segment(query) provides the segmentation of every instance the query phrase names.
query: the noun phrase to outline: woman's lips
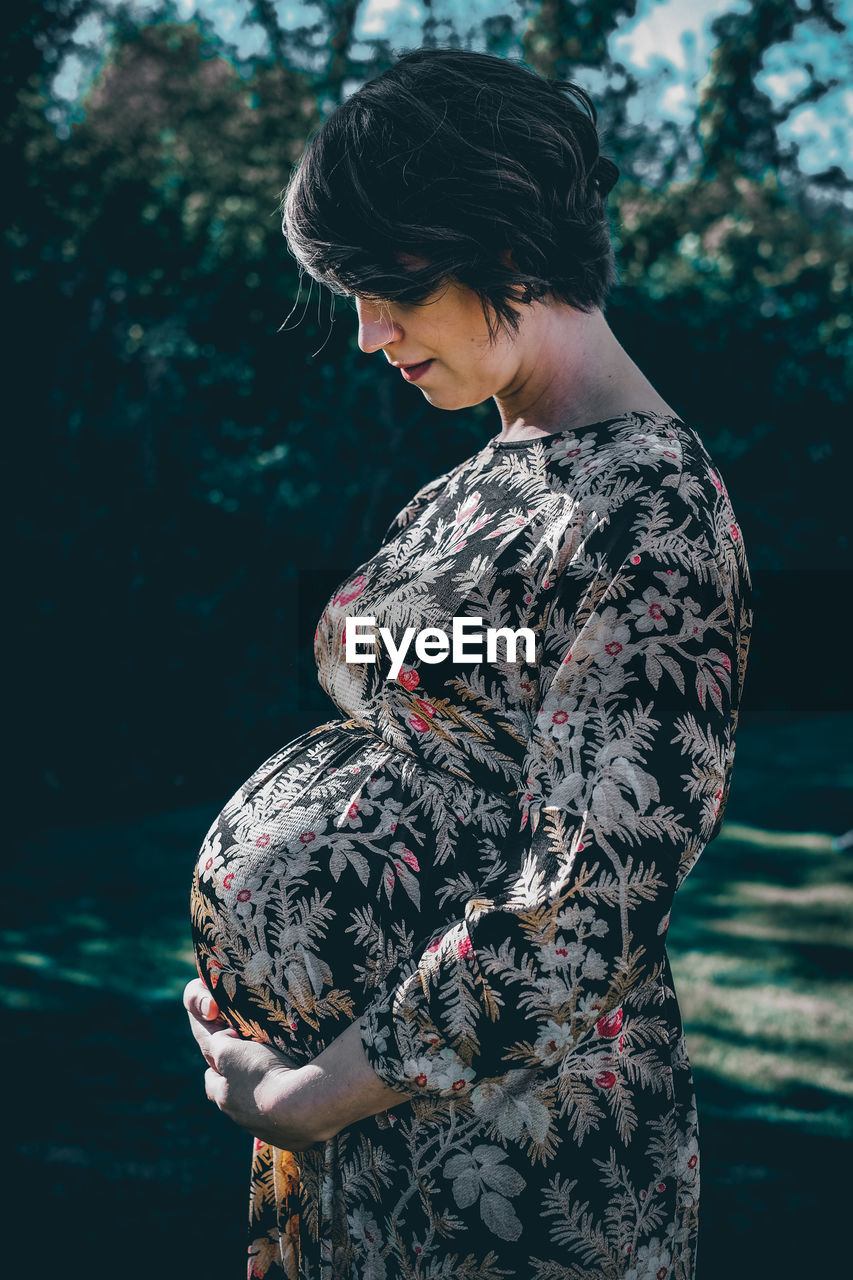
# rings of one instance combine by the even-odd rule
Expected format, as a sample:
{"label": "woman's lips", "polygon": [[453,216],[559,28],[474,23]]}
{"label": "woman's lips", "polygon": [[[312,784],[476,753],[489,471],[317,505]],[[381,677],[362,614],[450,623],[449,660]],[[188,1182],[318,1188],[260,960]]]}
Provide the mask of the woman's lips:
{"label": "woman's lips", "polygon": [[406,366],[401,366],[401,373],[404,378],[409,381],[416,381],[430,367],[433,362],[433,357],[428,360],[417,364]]}

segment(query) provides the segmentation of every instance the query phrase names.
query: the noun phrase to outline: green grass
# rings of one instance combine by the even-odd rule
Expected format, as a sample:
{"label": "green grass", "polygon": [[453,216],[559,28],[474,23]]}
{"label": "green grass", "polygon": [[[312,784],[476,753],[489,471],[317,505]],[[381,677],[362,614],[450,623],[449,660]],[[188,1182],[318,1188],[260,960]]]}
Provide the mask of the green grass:
{"label": "green grass", "polygon": [[[0,998],[16,1047],[7,1055],[6,1128],[14,1180],[7,1238],[28,1270],[53,1269],[58,1248],[63,1274],[76,1278],[99,1270],[130,1277],[203,1275],[205,1280],[228,1280],[245,1275],[244,1233],[250,1141],[203,1098],[203,1062],[188,1031],[179,995],[195,972],[188,927],[189,884],[198,846],[218,806],[213,804],[128,823],[41,832],[27,839],[6,875],[6,926],[0,932]],[[682,887],[673,910],[668,945],[696,1080],[703,1159],[699,1280],[780,1280],[839,1272],[843,1235],[836,1230],[847,1182],[847,1148],[853,1113],[851,952],[853,884],[850,850],[837,839],[853,824],[852,716],[836,715],[785,723],[742,723],[727,821]]]}

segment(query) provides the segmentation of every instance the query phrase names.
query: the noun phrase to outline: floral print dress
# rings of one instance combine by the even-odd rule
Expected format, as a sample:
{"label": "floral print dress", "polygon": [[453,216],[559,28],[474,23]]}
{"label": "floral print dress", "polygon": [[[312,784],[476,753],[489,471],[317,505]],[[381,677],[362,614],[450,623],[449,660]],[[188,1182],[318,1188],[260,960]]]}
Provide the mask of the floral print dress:
{"label": "floral print dress", "polygon": [[[191,887],[192,931],[198,967],[232,1026],[307,1063],[356,1019],[373,1071],[410,1101],[357,1123],[303,1152],[289,1153],[255,1140],[251,1166],[248,1275],[293,1280],[694,1280],[700,1179],[697,1113],[691,1071],[665,942],[674,894],[722,823],[730,782],[752,619],[751,590],[742,534],[721,476],[696,432],[675,416],[639,411],[532,440],[490,443],[415,494],[391,525],[374,557],[356,568],[328,602],[314,636],[318,676],[337,713],[266,760],[226,805],[204,840]],[[394,680],[381,626],[399,643],[406,628],[451,630],[454,616],[533,633],[536,654],[509,654],[500,639],[489,661],[419,660],[412,648]],[[376,663],[346,663],[346,617],[374,617]]]}

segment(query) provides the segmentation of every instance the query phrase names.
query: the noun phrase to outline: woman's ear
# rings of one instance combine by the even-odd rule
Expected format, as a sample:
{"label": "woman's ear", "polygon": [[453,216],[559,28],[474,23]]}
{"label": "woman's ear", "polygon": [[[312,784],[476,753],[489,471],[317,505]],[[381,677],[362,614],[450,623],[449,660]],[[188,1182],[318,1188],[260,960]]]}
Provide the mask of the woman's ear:
{"label": "woman's ear", "polygon": [[513,257],[511,249],[504,249],[499,255],[502,263],[509,268],[517,271],[518,267]]}

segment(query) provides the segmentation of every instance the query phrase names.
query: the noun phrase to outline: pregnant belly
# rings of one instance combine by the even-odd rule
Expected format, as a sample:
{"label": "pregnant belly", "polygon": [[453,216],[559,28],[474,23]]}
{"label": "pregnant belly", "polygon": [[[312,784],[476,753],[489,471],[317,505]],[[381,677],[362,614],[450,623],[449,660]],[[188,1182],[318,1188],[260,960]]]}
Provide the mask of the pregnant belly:
{"label": "pregnant belly", "polygon": [[434,887],[436,836],[442,802],[434,782],[370,733],[344,730],[338,722],[295,740],[262,765],[227,804],[211,826],[197,859],[191,894],[193,942],[200,976],[213,990],[226,1020],[246,1037],[271,1042],[300,1062],[308,1062],[360,1015],[387,970],[455,915],[452,902],[442,911],[436,905]]}

